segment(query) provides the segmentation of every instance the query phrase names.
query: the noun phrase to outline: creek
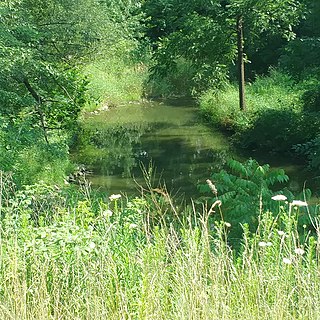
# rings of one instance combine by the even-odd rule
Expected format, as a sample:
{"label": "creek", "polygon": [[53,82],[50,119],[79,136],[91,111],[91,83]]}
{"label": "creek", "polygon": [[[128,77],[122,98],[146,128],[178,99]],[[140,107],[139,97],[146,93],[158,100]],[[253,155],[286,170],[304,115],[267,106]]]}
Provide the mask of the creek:
{"label": "creek", "polygon": [[[157,187],[165,183],[167,189],[172,193],[184,194],[188,197],[195,197],[199,195],[197,185],[205,182],[213,171],[218,171],[222,169],[228,158],[245,159],[246,157],[234,151],[226,136],[204,123],[198,113],[198,108],[189,101],[179,100],[180,101],[141,103],[133,103],[116,107],[84,114],[82,121],[82,131],[79,137],[77,147],[72,154],[73,161],[82,164],[92,172],[88,177],[93,187],[112,193],[138,194],[140,186],[145,186],[145,172],[152,172],[152,187]],[[301,166],[293,163],[287,159],[273,159],[266,154],[262,158],[256,155],[263,164],[271,162],[272,166],[284,168],[289,176],[292,190],[297,192],[302,185],[304,178],[301,174]]]}

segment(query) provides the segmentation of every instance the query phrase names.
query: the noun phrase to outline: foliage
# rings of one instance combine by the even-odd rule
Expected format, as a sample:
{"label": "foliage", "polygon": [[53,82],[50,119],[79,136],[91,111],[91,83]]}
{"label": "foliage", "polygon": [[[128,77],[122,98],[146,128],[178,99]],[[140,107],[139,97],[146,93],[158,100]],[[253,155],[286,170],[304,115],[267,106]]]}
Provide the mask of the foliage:
{"label": "foliage", "polygon": [[32,130],[29,128],[33,126],[33,117],[25,116],[22,118],[18,118],[13,122],[9,121],[5,118],[1,118],[0,135],[0,167],[5,171],[12,172],[15,182],[20,186],[24,184],[32,184],[41,180],[47,183],[62,183],[65,176],[72,170],[73,166],[68,159],[69,154],[68,147],[69,139],[67,135],[61,133],[50,136],[50,144],[46,143],[43,138],[43,133],[40,127],[36,127]]}
{"label": "foliage", "polygon": [[[318,220],[313,220],[315,228],[312,235],[307,230],[299,236],[297,226],[297,218],[305,209],[291,204],[278,206],[272,215],[268,210],[260,214],[258,228],[252,233],[245,224],[240,249],[237,253],[228,245],[230,225],[224,222],[208,225],[209,212],[196,210],[186,217],[187,223],[165,223],[149,228],[147,217],[157,209],[160,216],[164,214],[159,206],[154,206],[145,195],[125,201],[119,195],[96,197],[87,190],[83,195],[73,190],[73,195],[65,196],[66,191],[43,185],[35,185],[17,194],[11,192],[10,201],[4,201],[2,190],[6,189],[1,183],[1,250],[2,254],[0,276],[0,318],[39,319],[49,318],[70,319],[134,318],[139,319],[201,319],[235,318],[248,319],[274,319],[287,318],[316,319],[320,312],[319,307],[315,302],[319,297],[317,240],[319,236]],[[34,223],[35,212],[52,212],[51,219],[43,219],[39,225]],[[179,212],[179,217],[183,216],[186,212]]]}
{"label": "foliage", "polygon": [[200,107],[203,114],[209,121],[225,130],[229,130],[233,135],[232,140],[239,146],[251,150],[256,150],[287,153],[291,153],[293,145],[304,143],[312,139],[319,130],[319,122],[315,112],[317,107],[317,80],[309,80],[302,83],[295,83],[290,76],[278,70],[272,70],[269,76],[265,77],[257,77],[256,81],[247,87],[247,104],[249,109],[245,114],[241,114],[237,109],[237,88],[231,85],[217,93],[213,90],[208,91],[200,97]]}
{"label": "foliage", "polygon": [[319,73],[320,46],[320,41],[318,37],[312,38],[302,37],[289,42],[285,48],[279,62],[281,67],[288,72],[298,79],[303,79],[309,76],[309,74]]}
{"label": "foliage", "polygon": [[191,97],[193,93],[192,89],[195,84],[193,79],[194,73],[194,69],[191,63],[183,58],[177,58],[174,68],[174,72],[168,72],[165,74],[155,73],[146,81],[144,91],[145,96],[149,98],[159,98],[182,97]]}
{"label": "foliage", "polygon": [[[232,50],[232,45],[228,40],[223,28],[219,23],[218,13],[219,7],[216,3],[212,5],[208,2],[190,1],[186,2],[173,1],[166,1],[156,4],[152,1],[146,1],[143,6],[146,16],[146,30],[147,34],[156,48],[155,57],[156,63],[153,68],[152,71],[156,77],[167,77],[175,74],[179,65],[179,61],[183,59],[191,65],[190,71],[192,72],[187,79],[191,86],[189,90],[202,90],[210,85],[217,84],[226,80],[226,65]],[[213,45],[219,42],[219,46]]]}
{"label": "foliage", "polygon": [[300,105],[299,96],[299,91],[295,90],[294,83],[290,77],[286,74],[273,69],[268,77],[257,77],[255,81],[247,86],[247,96],[246,98],[249,109],[245,114],[238,112],[238,107],[237,100],[238,94],[237,87],[232,84],[226,85],[222,90],[217,91],[213,88],[209,90],[200,96],[199,101],[200,109],[210,121],[225,129],[237,131],[242,131],[249,126],[256,117],[258,112],[288,108],[290,110],[294,109],[299,110]]}
{"label": "foliage", "polygon": [[293,147],[296,152],[306,157],[308,161],[310,169],[315,170],[316,173],[320,172],[320,137],[319,135],[312,139],[302,144],[298,144]]}
{"label": "foliage", "polygon": [[[133,51],[129,44],[137,45],[133,38],[138,35],[138,16],[132,13],[137,9],[138,3],[110,1],[102,2],[91,0],[67,1],[51,0],[46,2],[26,0],[18,1],[14,0],[0,3],[0,62],[3,67],[0,73],[0,115],[1,119],[0,132],[2,155],[0,162],[1,169],[14,171],[15,180],[20,184],[33,183],[42,179],[48,182],[61,182],[64,175],[70,171],[70,165],[68,161],[68,144],[74,132],[81,109],[86,104],[93,98],[87,93],[90,78],[83,71],[83,64],[102,54],[102,49],[112,48],[112,58],[116,57],[119,51]],[[137,77],[126,80],[131,82],[127,90],[131,90],[135,85]],[[127,64],[123,64],[113,73],[123,72]],[[136,100],[141,93],[139,89],[137,94],[132,94]],[[118,59],[113,63],[114,67],[121,59]],[[100,98],[96,92],[96,101]],[[90,73],[96,73],[94,68]],[[113,43],[120,43],[116,47]],[[106,92],[99,92],[105,96]]]}
{"label": "foliage", "polygon": [[320,112],[320,89],[319,80],[315,77],[306,80],[300,84],[304,91],[301,98],[303,103],[303,107],[305,111],[311,113],[315,113]]}
{"label": "foliage", "polygon": [[233,1],[192,1],[182,2],[178,0],[166,0],[156,4],[152,1],[145,1],[142,7],[146,16],[146,32],[155,49],[155,65],[152,70],[156,77],[161,76],[165,77],[176,72],[179,59],[183,58],[192,66],[190,75],[188,79],[194,94],[202,92],[210,87],[220,88],[226,82],[229,70],[236,59],[237,55],[236,21],[240,16],[244,18],[246,43],[256,51],[259,47],[259,35],[276,35],[289,39],[293,37],[292,26],[298,23],[301,11],[300,1],[264,1],[262,5],[260,1],[237,0]]}
{"label": "foliage", "polygon": [[[71,3],[60,5],[54,1],[45,4],[41,1],[35,8],[26,0],[21,2],[15,1],[9,5],[8,1],[2,6],[1,32],[0,37],[1,49],[0,54],[1,64],[5,66],[0,73],[0,78],[2,93],[0,108],[1,114],[11,118],[18,117],[20,112],[25,108],[34,115],[34,123],[42,128],[44,132],[51,129],[68,127],[75,122],[81,106],[84,102],[84,92],[86,83],[72,62],[72,58],[78,58],[80,50],[79,28],[79,24],[73,24],[76,17],[72,11],[73,7]],[[67,32],[63,32],[67,23],[70,27]]]}
{"label": "foliage", "polygon": [[[122,51],[117,54],[102,58],[98,57],[84,67],[83,71],[87,76],[89,82],[88,87],[89,102],[86,105],[86,110],[96,109],[98,106],[102,108],[110,107],[134,101],[138,101],[144,96],[144,84],[147,78],[147,66],[142,62],[138,63],[134,62],[127,62],[128,59]],[[131,42],[127,42],[127,46],[130,46]]]}
{"label": "foliage", "polygon": [[[212,203],[218,199],[223,203],[221,207],[225,220],[232,223],[239,233],[239,224],[247,223],[251,226],[256,225],[259,213],[267,207],[270,207],[270,200],[274,192],[271,187],[286,182],[289,180],[283,169],[271,170],[269,164],[261,165],[255,160],[250,159],[243,163],[235,160],[229,160],[226,170],[222,170],[218,173],[213,173],[210,178],[217,189],[217,198],[212,197]],[[206,193],[213,193],[208,184],[199,186],[201,192]],[[285,195],[293,197],[288,190]]]}

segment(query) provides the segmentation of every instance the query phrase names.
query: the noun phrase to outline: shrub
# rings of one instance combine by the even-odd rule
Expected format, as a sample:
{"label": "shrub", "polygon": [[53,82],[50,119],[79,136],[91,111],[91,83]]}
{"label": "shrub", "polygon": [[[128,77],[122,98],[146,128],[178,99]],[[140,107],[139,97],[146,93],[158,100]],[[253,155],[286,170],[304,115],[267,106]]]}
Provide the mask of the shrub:
{"label": "shrub", "polygon": [[240,145],[251,150],[277,151],[286,152],[290,151],[293,145],[305,141],[305,136],[302,135],[300,130],[301,126],[301,121],[300,114],[290,109],[269,109],[267,110],[263,110],[256,114],[256,116],[251,126],[237,134],[237,140]]}
{"label": "shrub", "polygon": [[318,135],[313,139],[305,143],[296,145],[292,148],[298,153],[301,154],[306,157],[309,163],[309,167],[314,170],[318,173],[320,172],[320,136]]}
{"label": "shrub", "polygon": [[[275,170],[271,170],[269,164],[261,165],[255,160],[251,159],[243,163],[236,160],[230,160],[227,164],[227,168],[217,173],[213,173],[210,178],[213,182],[217,192],[212,197],[212,189],[209,184],[199,186],[200,192],[207,194],[211,194],[207,200],[212,203],[219,199],[222,203],[221,208],[224,220],[231,223],[233,226],[232,236],[237,238],[241,237],[242,228],[239,226],[248,223],[253,230],[256,226],[258,221],[257,218],[261,212],[267,209],[277,209],[272,206],[271,198],[273,194],[285,194],[288,199],[293,199],[293,194],[285,188],[279,191],[274,190],[275,186],[279,186],[285,182],[288,182],[289,178],[282,169]],[[216,219],[220,218],[217,214]]]}

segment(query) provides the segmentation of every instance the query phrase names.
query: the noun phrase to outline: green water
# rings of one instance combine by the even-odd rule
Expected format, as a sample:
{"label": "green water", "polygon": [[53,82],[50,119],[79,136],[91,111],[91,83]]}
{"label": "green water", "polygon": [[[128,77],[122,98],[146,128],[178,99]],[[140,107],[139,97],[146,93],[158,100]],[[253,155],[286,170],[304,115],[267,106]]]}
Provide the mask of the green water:
{"label": "green water", "polygon": [[[141,186],[145,186],[145,178],[143,174],[143,166],[148,172],[152,166],[152,187],[156,188],[164,184],[171,193],[181,193],[193,197],[198,196],[197,185],[205,182],[213,171],[219,171],[223,166],[229,157],[243,158],[233,151],[226,137],[221,133],[205,125],[199,117],[197,108],[189,103],[180,100],[180,104],[174,103],[166,104],[157,102],[138,104],[130,104],[94,113],[85,114],[82,122],[83,130],[79,137],[78,149],[73,153],[73,161],[84,165],[93,172],[88,177],[94,188],[99,188],[110,193],[124,192],[128,194],[137,194]],[[304,180],[300,177],[301,167],[292,163],[291,159],[282,159],[278,158],[272,160],[273,166],[277,167],[281,166],[289,172],[292,189],[299,189]],[[262,163],[268,162],[268,155],[261,155],[257,159]]]}
{"label": "green water", "polygon": [[153,188],[164,183],[171,192],[182,192],[191,195],[197,192],[197,184],[202,183],[209,177],[212,170],[219,170],[225,162],[230,152],[230,146],[225,136],[203,124],[199,118],[197,108],[190,103],[185,103],[181,105],[171,105],[153,102],[141,104],[130,104],[97,113],[88,113],[84,115],[83,128],[77,149],[73,156],[75,161],[84,165],[93,172],[89,177],[93,187],[99,187],[110,192],[118,192],[135,193],[139,185],[145,186],[145,179],[142,172],[142,167],[149,169],[151,164],[153,175]]}

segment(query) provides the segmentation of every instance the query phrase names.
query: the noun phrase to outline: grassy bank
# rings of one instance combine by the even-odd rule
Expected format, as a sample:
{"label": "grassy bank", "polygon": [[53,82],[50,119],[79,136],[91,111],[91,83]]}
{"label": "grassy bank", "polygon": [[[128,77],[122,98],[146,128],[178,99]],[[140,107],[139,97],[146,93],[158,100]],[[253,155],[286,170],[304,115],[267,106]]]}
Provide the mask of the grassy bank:
{"label": "grassy bank", "polygon": [[97,105],[102,107],[118,105],[132,101],[139,101],[143,97],[144,83],[146,81],[147,73],[147,67],[142,63],[134,63],[126,61],[126,59],[119,57],[113,57],[108,59],[100,58],[86,65],[84,72],[88,77],[89,83],[88,88],[91,99],[87,109],[94,109]]}
{"label": "grassy bank", "polygon": [[[209,209],[190,208],[179,212],[166,194],[151,193],[129,200],[119,195],[96,195],[84,186],[78,191],[70,189],[61,189],[40,184],[15,192],[8,177],[1,173],[1,214],[0,319],[244,319],[317,319],[320,315],[318,303],[320,290],[318,256],[318,223],[314,220],[312,234],[307,229],[300,237],[297,232],[297,216],[309,214],[304,202],[288,203],[280,200],[278,208],[273,214],[266,209],[259,216],[259,228],[252,234],[245,225],[244,237],[240,251],[235,252],[229,244],[228,233],[234,226],[225,221],[215,222],[220,215],[219,202]],[[166,222],[169,215],[171,222]]]}
{"label": "grassy bank", "polygon": [[246,94],[247,110],[243,112],[239,110],[238,99],[238,89],[236,85],[230,84],[220,91],[209,90],[200,97],[200,108],[207,121],[231,134],[233,142],[240,147],[252,151],[284,155],[292,157],[299,157],[308,161],[309,165],[315,173],[320,171],[319,162],[319,105],[318,101],[319,92],[316,80],[311,78],[297,82],[290,76],[280,71],[272,70],[269,76],[259,77],[252,83],[246,85]]}

